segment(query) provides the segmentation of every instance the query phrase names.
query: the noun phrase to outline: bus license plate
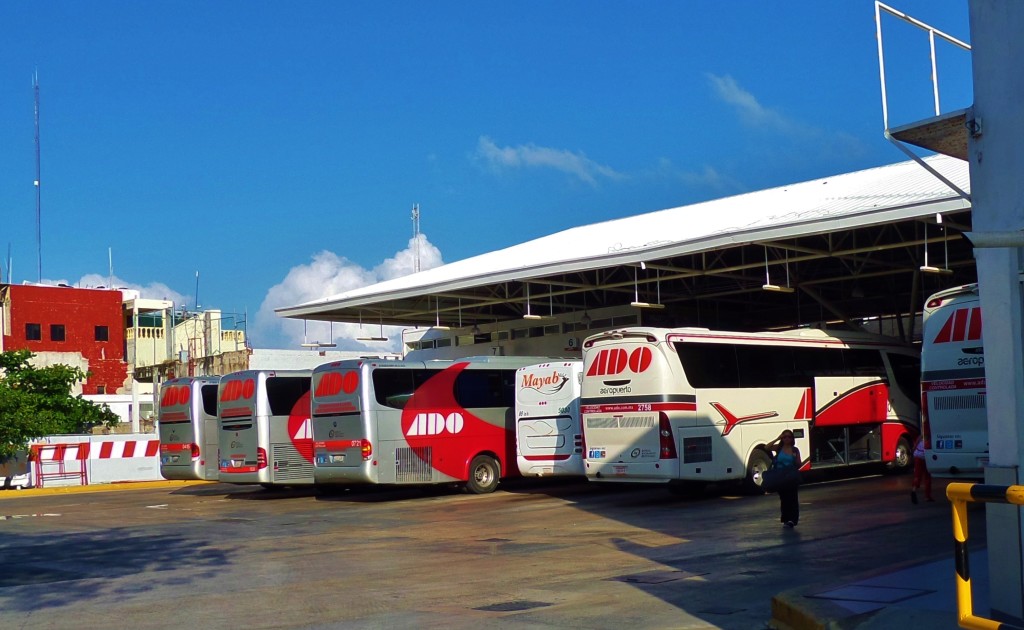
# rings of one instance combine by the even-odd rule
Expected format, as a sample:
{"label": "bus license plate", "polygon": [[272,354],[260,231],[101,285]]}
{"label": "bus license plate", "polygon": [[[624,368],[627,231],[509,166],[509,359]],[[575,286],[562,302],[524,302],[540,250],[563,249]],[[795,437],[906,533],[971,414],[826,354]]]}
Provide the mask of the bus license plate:
{"label": "bus license plate", "polygon": [[332,463],[343,463],[345,460],[345,454],[333,454],[335,455],[331,455],[331,459]]}

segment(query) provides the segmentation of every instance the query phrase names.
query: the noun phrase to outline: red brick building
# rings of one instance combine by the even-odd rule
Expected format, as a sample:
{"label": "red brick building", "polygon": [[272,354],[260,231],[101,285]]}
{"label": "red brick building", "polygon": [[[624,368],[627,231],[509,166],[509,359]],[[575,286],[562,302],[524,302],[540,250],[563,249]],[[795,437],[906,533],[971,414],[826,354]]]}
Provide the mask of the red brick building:
{"label": "red brick building", "polygon": [[0,323],[2,327],[1,351],[27,349],[36,354],[34,365],[65,364],[80,368],[92,374],[82,386],[82,394],[113,394],[127,392],[128,369],[125,359],[125,337],[121,292],[116,290],[78,288],[58,286],[0,284]]}

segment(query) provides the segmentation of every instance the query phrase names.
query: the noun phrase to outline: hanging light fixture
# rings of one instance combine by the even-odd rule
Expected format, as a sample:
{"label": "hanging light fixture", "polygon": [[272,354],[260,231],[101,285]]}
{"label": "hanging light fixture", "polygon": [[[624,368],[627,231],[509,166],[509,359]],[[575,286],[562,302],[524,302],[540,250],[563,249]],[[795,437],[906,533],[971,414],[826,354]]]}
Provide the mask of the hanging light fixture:
{"label": "hanging light fixture", "polygon": [[929,265],[928,240],[928,224],[925,222],[924,233],[924,264],[920,268],[921,272],[945,275],[949,275],[954,272],[948,268],[948,245],[947,232],[942,226],[942,216],[939,212],[935,214],[936,221],[943,233],[943,242],[945,254],[945,266],[941,268]]}
{"label": "hanging light fixture", "polygon": [[356,337],[356,341],[377,342],[385,342],[389,340],[389,338],[385,336],[383,332],[382,315],[379,314],[379,320],[380,332],[379,336],[362,336]]}
{"label": "hanging light fixture", "polygon": [[530,304],[530,286],[528,281],[525,286],[526,300],[526,312],[523,316],[523,319],[534,320],[539,320],[544,318],[540,315],[532,314]]}
{"label": "hanging light fixture", "polygon": [[783,286],[772,284],[769,275],[769,270],[767,246],[765,246],[765,271],[766,275],[765,282],[762,287],[762,290],[785,293],[793,293],[794,289],[789,284],[788,257],[788,252],[787,250],[785,266],[786,272],[786,285]]}
{"label": "hanging light fixture", "polygon": [[[658,302],[656,303],[643,302],[639,300],[638,285],[638,272],[637,268],[634,268],[634,301],[630,303],[630,306],[640,308],[665,309],[665,305],[660,303],[660,273],[657,280]],[[640,262],[640,269],[646,270],[646,262]]]}

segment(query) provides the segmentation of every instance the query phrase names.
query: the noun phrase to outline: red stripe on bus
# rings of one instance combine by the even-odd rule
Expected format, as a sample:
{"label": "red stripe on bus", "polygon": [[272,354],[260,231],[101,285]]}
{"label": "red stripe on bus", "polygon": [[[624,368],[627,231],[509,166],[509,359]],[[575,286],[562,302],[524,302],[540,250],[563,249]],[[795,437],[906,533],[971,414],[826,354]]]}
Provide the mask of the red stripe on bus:
{"label": "red stripe on bus", "polygon": [[186,443],[159,443],[159,450],[162,452],[171,452],[186,451],[191,449],[191,445]]}
{"label": "red stripe on bus", "polygon": [[313,443],[313,447],[317,449],[338,449],[362,447],[362,440],[332,440],[328,441],[317,441]]}
{"label": "red stripe on bus", "polygon": [[257,466],[244,466],[246,467],[232,468],[220,467],[219,470],[222,473],[253,473],[258,472]]}
{"label": "red stripe on bus", "polygon": [[965,389],[986,389],[986,378],[975,378],[973,379],[959,379],[931,381],[922,381],[921,386],[923,391],[939,391]]}
{"label": "red stripe on bus", "polygon": [[163,423],[184,422],[189,422],[189,417],[187,412],[165,412],[160,415],[159,421]]}
{"label": "red stripe on bus", "polygon": [[349,411],[357,411],[356,406],[350,402],[335,402],[333,403],[326,403],[316,404],[313,410],[314,414],[318,414],[335,413]]}
{"label": "red stripe on bus", "polygon": [[236,417],[249,416],[253,415],[252,408],[232,408],[230,409],[225,409],[220,412],[221,417]]}
{"label": "red stripe on bus", "polygon": [[589,405],[581,407],[581,413],[587,414],[592,413],[627,412],[656,411],[696,411],[696,403],[682,402],[675,402],[673,403],[641,403],[619,404]]}
{"label": "red stripe on bus", "polygon": [[524,455],[523,458],[529,461],[543,461],[547,460],[554,461],[561,461],[568,460],[570,456],[569,454],[555,454],[553,455]]}

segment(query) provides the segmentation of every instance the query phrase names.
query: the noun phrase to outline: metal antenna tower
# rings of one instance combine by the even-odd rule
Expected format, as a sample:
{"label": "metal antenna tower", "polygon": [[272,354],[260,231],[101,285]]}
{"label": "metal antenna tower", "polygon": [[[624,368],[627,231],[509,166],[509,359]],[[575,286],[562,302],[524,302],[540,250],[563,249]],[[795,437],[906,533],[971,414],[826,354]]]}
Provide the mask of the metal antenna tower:
{"label": "metal antenna tower", "polygon": [[419,272],[421,268],[420,255],[420,212],[418,204],[414,204],[412,208],[413,235],[414,245],[414,272]]}
{"label": "metal antenna tower", "polygon": [[38,77],[38,69],[33,73],[34,105],[35,141],[35,155],[36,177],[34,182],[36,194],[36,225],[37,247],[37,262],[38,282],[42,282],[41,227],[41,181],[40,158],[40,134],[39,130],[40,126],[39,120],[40,106],[40,93]]}

